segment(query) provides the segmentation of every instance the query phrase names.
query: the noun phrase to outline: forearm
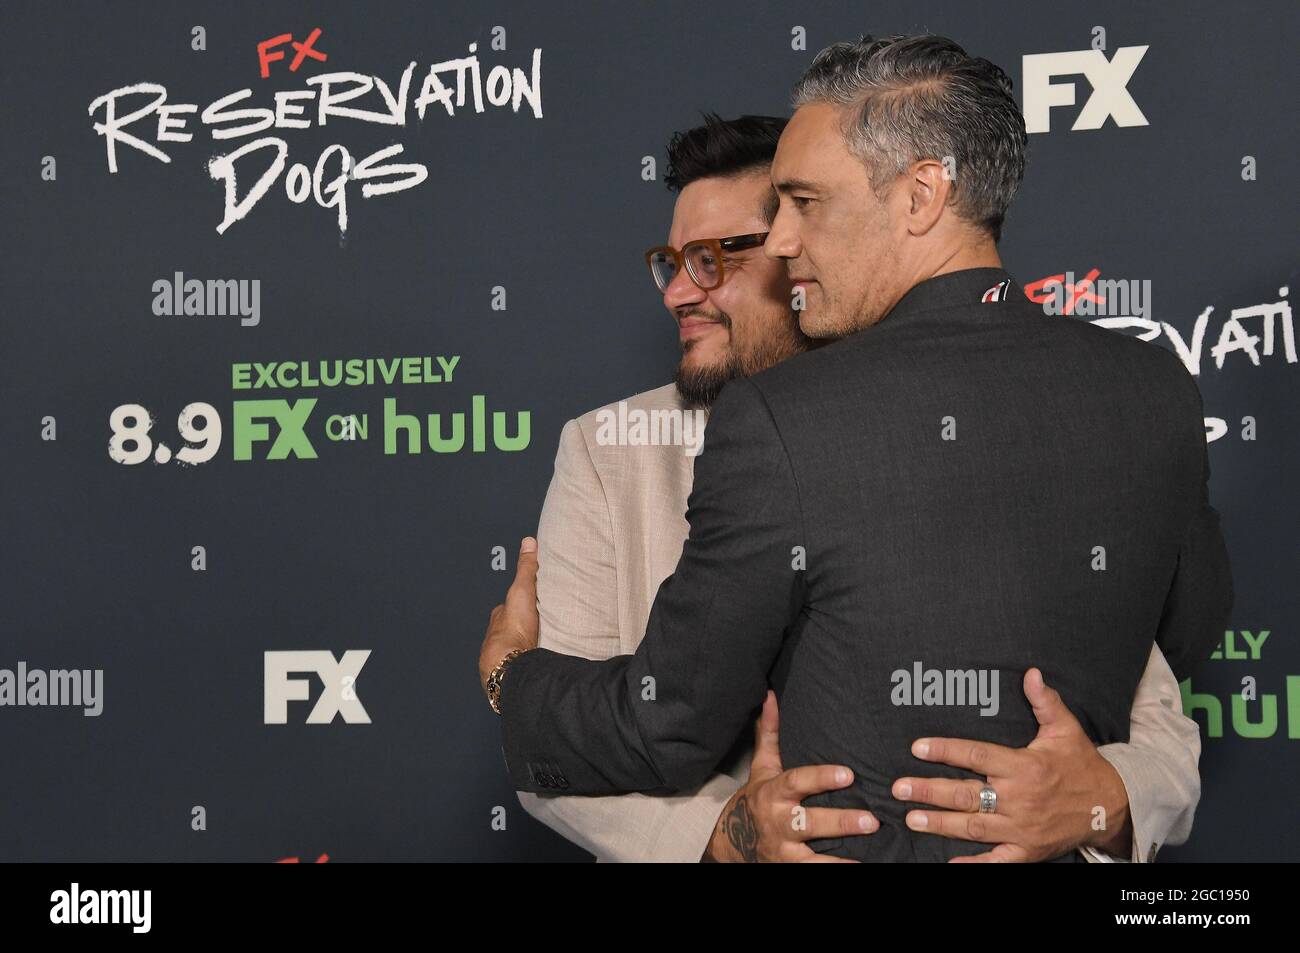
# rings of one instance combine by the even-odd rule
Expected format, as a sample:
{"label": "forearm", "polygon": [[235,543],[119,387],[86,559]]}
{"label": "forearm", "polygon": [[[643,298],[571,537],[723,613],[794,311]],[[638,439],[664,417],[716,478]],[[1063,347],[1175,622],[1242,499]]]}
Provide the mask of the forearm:
{"label": "forearm", "polygon": [[1152,861],[1158,848],[1165,843],[1183,843],[1189,835],[1200,794],[1199,759],[1201,745],[1198,725],[1182,713],[1181,697],[1175,677],[1160,649],[1155,646],[1134,701],[1129,742],[1102,746],[1098,752],[1111,764],[1124,786],[1132,845],[1120,841],[1106,852],[1140,862]]}
{"label": "forearm", "polygon": [[756,820],[745,795],[745,788],[736,791],[724,805],[714,822],[709,840],[701,861],[713,863],[753,863],[758,861],[757,851],[759,835]]}
{"label": "forearm", "polygon": [[1105,755],[1104,749],[1099,751],[1110,770],[1102,772],[1097,802],[1090,821],[1091,835],[1084,845],[1117,858],[1126,857],[1130,855],[1133,836],[1133,826],[1127,789],[1120,773]]}
{"label": "forearm", "polygon": [[529,814],[605,862],[693,863],[700,860],[707,847],[721,813],[743,780],[728,773],[718,773],[691,795],[656,797],[636,794],[596,797],[569,796],[545,797],[525,792],[519,794],[520,802]]}
{"label": "forearm", "polygon": [[1200,794],[1200,782],[1197,768],[1200,746],[1196,723],[1191,722],[1190,731],[1183,727],[1181,735],[1167,736],[1167,746],[1163,748],[1142,742],[1104,746],[1098,750],[1115,768],[1127,792],[1132,835],[1131,848],[1121,845],[1119,849],[1103,848],[1119,857],[1130,857],[1135,862],[1151,862],[1162,844],[1182,844],[1190,834]]}
{"label": "forearm", "polygon": [[592,662],[541,650],[527,652],[509,664],[502,689],[503,748],[516,789],[538,792],[599,795],[632,792],[670,794],[696,788],[709,778],[763,701],[770,668],[779,651],[785,630],[802,605],[802,574],[791,566],[788,540],[804,539],[790,464],[759,395],[740,380],[719,399],[710,422],[709,450],[698,460],[687,516],[692,529],[676,571],[658,590],[644,638],[633,655]]}
{"label": "forearm", "polygon": [[[555,462],[555,470],[538,524],[539,564],[537,579],[538,647],[545,651],[527,654],[560,657],[566,670],[583,668],[587,659],[609,668],[607,662],[622,653],[617,606],[619,602],[618,556],[607,495],[578,422],[572,420],[563,428]],[[575,700],[572,692],[536,692],[524,704],[515,690],[533,659],[525,656],[508,664],[502,699],[505,715],[503,727],[508,765],[512,739],[529,728],[529,722],[567,720],[568,712],[556,712],[555,707]],[[549,765],[523,765],[527,783],[521,783],[519,774],[512,770],[518,790],[552,795],[563,791],[559,783],[535,785],[531,774],[542,773],[544,780],[568,783],[562,772]],[[518,715],[522,703],[527,710],[520,731],[512,731],[512,715]],[[569,793],[608,794],[615,790],[607,786]],[[582,712],[583,717],[591,717],[595,696]],[[614,666],[626,664],[626,656]]]}
{"label": "forearm", "polygon": [[[596,796],[637,792],[668,795],[699,785],[712,765],[699,762],[700,746],[691,743],[689,750],[658,743],[664,734],[652,726],[658,714],[653,706],[678,703],[674,700],[659,701],[654,676],[646,674],[645,660],[626,655],[596,662],[540,649],[524,653],[508,665],[501,695],[503,749],[514,788],[544,794],[574,794]],[[694,753],[689,765],[683,760]]]}
{"label": "forearm", "polygon": [[1210,477],[1209,448],[1202,430],[1203,404],[1195,381],[1187,376],[1188,409],[1185,417],[1191,454],[1199,459],[1200,478],[1195,505],[1178,553],[1176,565],[1155,640],[1176,680],[1183,680],[1210,657],[1223,636],[1234,600],[1231,568],[1218,512],[1210,505],[1208,482]]}

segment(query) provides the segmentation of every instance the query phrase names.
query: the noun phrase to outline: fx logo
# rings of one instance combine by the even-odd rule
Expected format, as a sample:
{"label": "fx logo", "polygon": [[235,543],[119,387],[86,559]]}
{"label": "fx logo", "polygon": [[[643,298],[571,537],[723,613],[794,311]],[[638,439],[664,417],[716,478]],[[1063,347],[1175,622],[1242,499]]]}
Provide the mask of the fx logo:
{"label": "fx logo", "polygon": [[[305,430],[306,422],[317,402],[317,398],[302,398],[291,402],[277,399],[234,401],[232,405],[234,426],[233,455],[236,461],[252,460],[253,444],[269,441],[270,437],[269,425],[260,421],[270,418],[277,423],[279,431],[267,454],[267,460],[287,459],[290,454],[300,459],[317,459],[317,454]],[[265,369],[259,365],[259,374]]]}
{"label": "fx logo", "polygon": [[1117,126],[1124,127],[1149,125],[1148,121],[1126,88],[1127,84],[1149,47],[1144,45],[1118,48],[1110,61],[1100,49],[1024,55],[1022,64],[1024,97],[1023,110],[1027,134],[1050,132],[1050,111],[1052,107],[1073,105],[1076,101],[1075,83],[1051,83],[1052,76],[1082,73],[1092,86],[1092,92],[1071,128],[1076,131],[1100,129],[1108,117],[1113,117]]}
{"label": "fx logo", "polygon": [[314,44],[322,32],[321,28],[314,28],[303,43],[294,42],[292,34],[287,33],[259,42],[257,47],[260,75],[263,80],[270,76],[269,63],[285,59],[285,52],[273,48],[289,43],[297,53],[289,66],[290,72],[297,72],[306,56],[323,63],[328,59],[326,54],[314,48]]}
{"label": "fx logo", "polygon": [[370,655],[370,650],[347,650],[337,662],[331,651],[268,651],[264,653],[264,724],[288,724],[287,710],[289,701],[305,701],[309,699],[309,680],[305,678],[290,678],[290,673],[316,672],[324,683],[323,691],[306,719],[306,724],[330,724],[339,713],[347,723],[370,724],[371,720],[354,691],[356,678]]}

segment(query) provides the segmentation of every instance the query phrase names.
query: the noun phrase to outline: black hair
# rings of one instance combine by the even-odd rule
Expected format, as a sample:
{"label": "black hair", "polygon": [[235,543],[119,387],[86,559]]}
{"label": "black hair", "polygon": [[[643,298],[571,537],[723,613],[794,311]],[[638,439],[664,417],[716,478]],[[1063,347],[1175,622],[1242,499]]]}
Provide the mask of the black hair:
{"label": "black hair", "polygon": [[780,136],[788,121],[780,117],[746,115],[730,120],[724,120],[714,113],[705,113],[703,125],[673,135],[667,147],[668,165],[664,180],[670,191],[679,192],[692,182],[703,178],[732,176],[761,169],[771,164]]}

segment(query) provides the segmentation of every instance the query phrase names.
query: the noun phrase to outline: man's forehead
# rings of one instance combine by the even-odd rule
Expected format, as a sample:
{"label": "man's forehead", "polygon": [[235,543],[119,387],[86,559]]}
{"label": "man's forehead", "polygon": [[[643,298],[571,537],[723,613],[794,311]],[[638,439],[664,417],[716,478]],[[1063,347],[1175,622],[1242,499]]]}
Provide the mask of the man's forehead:
{"label": "man's forehead", "polygon": [[828,150],[834,150],[836,143],[841,141],[838,132],[841,115],[841,108],[827,103],[814,103],[800,107],[787,125],[779,141],[771,171],[771,183],[780,190],[815,186],[813,179],[817,166],[824,164],[817,160],[828,158]]}
{"label": "man's forehead", "polygon": [[751,173],[728,177],[714,177],[697,180],[684,188],[676,200],[669,241],[679,247],[683,243],[702,238],[718,238],[762,230],[763,225],[762,212],[765,198],[770,189],[770,177],[767,168],[760,168]]}

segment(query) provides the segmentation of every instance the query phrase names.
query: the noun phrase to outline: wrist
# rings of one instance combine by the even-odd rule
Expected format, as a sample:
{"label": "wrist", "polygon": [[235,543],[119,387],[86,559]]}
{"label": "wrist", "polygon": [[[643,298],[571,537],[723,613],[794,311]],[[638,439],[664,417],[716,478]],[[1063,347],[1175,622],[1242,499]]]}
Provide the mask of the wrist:
{"label": "wrist", "polygon": [[714,863],[728,863],[739,862],[741,858],[730,843],[726,833],[727,821],[735,806],[738,797],[745,788],[742,788],[727,801],[714,825],[710,839],[701,858],[701,862]]}
{"label": "wrist", "polygon": [[497,637],[486,642],[481,650],[478,664],[479,670],[480,686],[486,690],[487,684],[490,676],[502,663],[510,652],[523,647],[515,641]]}
{"label": "wrist", "polygon": [[1132,827],[1127,790],[1120,775],[1107,759],[1098,753],[1097,757],[1101,797],[1097,805],[1103,809],[1104,826],[1099,830],[1095,822],[1095,808],[1091,819],[1087,845],[1110,855],[1127,858],[1131,854]]}
{"label": "wrist", "polygon": [[493,666],[484,674],[481,667],[481,677],[484,691],[492,709],[497,715],[501,715],[500,699],[502,687],[506,672],[511,662],[528,650],[523,647],[510,648],[503,653],[493,653],[500,656]]}

